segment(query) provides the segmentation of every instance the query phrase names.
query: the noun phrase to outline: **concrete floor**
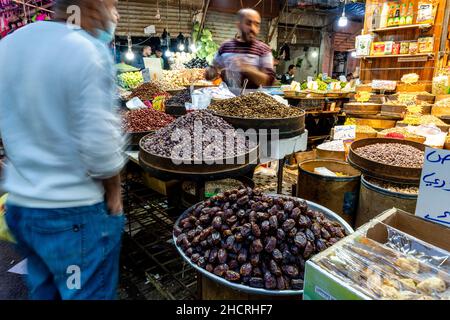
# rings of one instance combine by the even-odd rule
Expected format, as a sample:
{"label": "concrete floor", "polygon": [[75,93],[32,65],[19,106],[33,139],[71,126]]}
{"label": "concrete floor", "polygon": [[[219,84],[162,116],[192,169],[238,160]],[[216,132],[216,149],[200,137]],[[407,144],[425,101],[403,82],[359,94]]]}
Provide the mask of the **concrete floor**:
{"label": "concrete floor", "polygon": [[24,259],[16,252],[13,244],[6,242],[0,241],[0,300],[22,300],[27,299],[27,288],[25,282],[24,276],[8,272],[12,268]]}

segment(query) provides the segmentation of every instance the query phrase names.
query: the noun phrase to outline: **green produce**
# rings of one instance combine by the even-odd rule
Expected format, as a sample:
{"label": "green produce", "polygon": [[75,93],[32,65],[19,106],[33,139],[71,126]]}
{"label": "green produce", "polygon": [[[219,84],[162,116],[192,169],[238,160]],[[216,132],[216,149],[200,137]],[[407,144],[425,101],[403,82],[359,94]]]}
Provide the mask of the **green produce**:
{"label": "green produce", "polygon": [[127,73],[123,73],[118,76],[118,82],[121,87],[128,90],[137,88],[140,85],[144,82],[141,72],[125,72]]}
{"label": "green produce", "polygon": [[136,72],[140,70],[130,65],[124,63],[120,63],[115,65],[116,68],[118,73],[135,72]]}

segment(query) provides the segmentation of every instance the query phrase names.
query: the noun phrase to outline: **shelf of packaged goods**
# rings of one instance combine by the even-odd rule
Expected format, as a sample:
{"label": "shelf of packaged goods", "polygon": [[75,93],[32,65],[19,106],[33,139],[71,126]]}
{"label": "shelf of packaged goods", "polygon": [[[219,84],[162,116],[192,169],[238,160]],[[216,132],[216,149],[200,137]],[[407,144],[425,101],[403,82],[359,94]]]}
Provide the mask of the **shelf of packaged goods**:
{"label": "shelf of packaged goods", "polygon": [[415,54],[404,54],[386,55],[376,55],[361,57],[360,58],[364,59],[368,59],[387,58],[393,58],[412,57],[416,57],[427,56],[431,58],[434,56],[434,53],[419,53]]}
{"label": "shelf of packaged goods", "polygon": [[405,25],[394,27],[388,27],[375,29],[369,30],[369,32],[376,33],[386,32],[398,30],[408,29],[412,29],[416,28],[421,29],[428,29],[432,27],[434,25],[430,24],[414,24],[410,25]]}

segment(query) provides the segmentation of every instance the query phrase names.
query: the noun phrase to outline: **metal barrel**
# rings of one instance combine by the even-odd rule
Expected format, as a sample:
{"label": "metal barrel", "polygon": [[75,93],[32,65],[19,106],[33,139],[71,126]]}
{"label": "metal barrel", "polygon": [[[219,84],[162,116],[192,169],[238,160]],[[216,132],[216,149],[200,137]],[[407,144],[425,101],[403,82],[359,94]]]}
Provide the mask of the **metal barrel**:
{"label": "metal barrel", "polygon": [[398,193],[382,188],[367,181],[363,175],[361,178],[361,186],[359,198],[358,211],[356,217],[356,222],[355,227],[358,228],[383,212],[394,207],[405,211],[414,214],[416,208],[418,195]]}
{"label": "metal barrel", "polygon": [[[333,160],[312,160],[303,162],[299,166],[299,172],[297,190],[297,196],[301,198],[315,202],[335,212],[347,222],[353,226],[357,209],[357,203],[359,195],[361,173],[345,162]],[[339,172],[345,174],[345,177],[335,177],[325,176],[314,173],[314,169],[324,167],[334,172]]]}

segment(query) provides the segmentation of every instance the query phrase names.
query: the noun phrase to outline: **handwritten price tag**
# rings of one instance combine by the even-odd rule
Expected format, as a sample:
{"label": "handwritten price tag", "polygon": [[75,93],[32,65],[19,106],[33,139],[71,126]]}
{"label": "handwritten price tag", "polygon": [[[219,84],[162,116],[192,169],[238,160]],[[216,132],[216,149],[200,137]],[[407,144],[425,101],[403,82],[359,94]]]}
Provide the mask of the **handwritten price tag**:
{"label": "handwritten price tag", "polygon": [[354,140],[356,137],[356,125],[346,125],[344,126],[335,126],[333,139],[336,140]]}
{"label": "handwritten price tag", "polygon": [[423,168],[419,192],[419,197],[416,210],[416,215],[428,220],[442,224],[450,227],[450,151],[430,148],[426,148],[425,155],[425,160]]}

